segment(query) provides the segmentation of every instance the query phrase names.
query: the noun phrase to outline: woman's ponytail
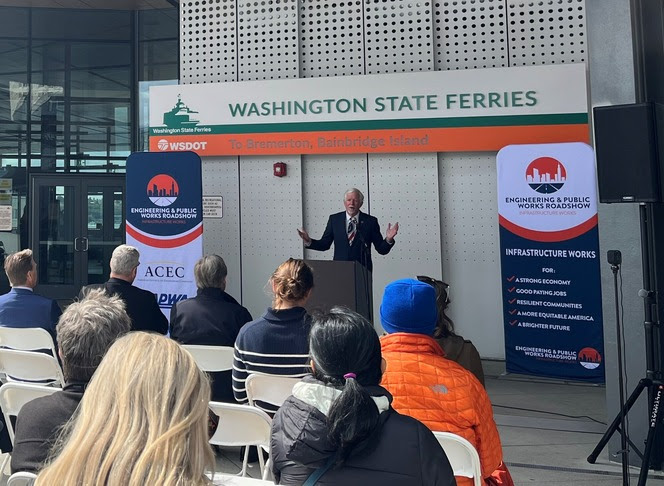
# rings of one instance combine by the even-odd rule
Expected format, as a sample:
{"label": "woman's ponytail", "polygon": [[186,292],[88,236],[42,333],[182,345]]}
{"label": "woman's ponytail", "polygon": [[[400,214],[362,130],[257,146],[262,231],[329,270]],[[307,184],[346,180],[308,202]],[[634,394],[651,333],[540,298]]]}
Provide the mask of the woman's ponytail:
{"label": "woman's ponytail", "polygon": [[354,445],[369,437],[377,425],[379,418],[379,411],[373,399],[355,377],[345,378],[345,384],[340,395],[333,403],[328,414],[328,436],[333,445],[337,445],[337,463],[345,461]]}
{"label": "woman's ponytail", "polygon": [[378,385],[381,380],[381,352],[379,339],[372,325],[360,315],[343,307],[334,307],[328,313],[314,315],[312,328],[309,341],[311,358],[314,363],[314,376],[321,381],[340,390],[341,394],[334,400],[328,413],[328,437],[333,445],[337,446],[337,464],[342,463],[356,446],[369,437],[375,430],[379,422],[379,409],[365,387]]}

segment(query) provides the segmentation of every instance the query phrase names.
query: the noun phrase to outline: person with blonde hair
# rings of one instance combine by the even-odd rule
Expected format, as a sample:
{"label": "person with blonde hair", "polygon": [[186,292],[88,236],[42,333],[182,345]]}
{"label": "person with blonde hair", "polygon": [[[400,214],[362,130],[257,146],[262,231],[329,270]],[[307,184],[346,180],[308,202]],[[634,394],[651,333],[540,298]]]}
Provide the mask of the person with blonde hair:
{"label": "person with blonde hair", "polygon": [[[310,327],[310,318],[304,306],[311,294],[314,284],[314,279],[311,267],[303,261],[291,258],[279,266],[271,276],[270,283],[274,296],[272,307],[268,308],[263,316],[243,326],[236,339],[232,374],[235,399],[242,403],[247,402],[245,382],[250,373],[259,373],[265,375],[273,375],[302,377],[310,372],[308,364],[309,349],[308,338]],[[257,401],[256,405],[269,413],[274,413],[277,409],[269,404]]]}
{"label": "person with blonde hair", "polygon": [[135,332],[118,339],[108,351],[89,384],[75,416],[66,426],[61,441],[52,451],[52,460],[38,476],[35,486],[141,486],[145,485],[176,486],[206,485],[212,483],[205,473],[214,469],[215,462],[213,453],[208,441],[208,405],[210,389],[207,377],[200,371],[191,355],[173,340],[153,333]]}

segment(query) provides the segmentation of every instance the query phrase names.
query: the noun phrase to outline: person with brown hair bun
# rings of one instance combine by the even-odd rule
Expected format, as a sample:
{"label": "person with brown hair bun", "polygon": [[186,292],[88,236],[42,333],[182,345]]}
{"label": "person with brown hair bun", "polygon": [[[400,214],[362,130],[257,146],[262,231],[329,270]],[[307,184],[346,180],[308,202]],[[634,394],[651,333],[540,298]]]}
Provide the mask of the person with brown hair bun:
{"label": "person with brown hair bun", "polygon": [[[308,338],[311,324],[310,317],[304,307],[313,289],[314,279],[311,267],[303,261],[291,258],[279,266],[272,275],[269,282],[274,296],[272,307],[268,308],[264,315],[242,327],[236,340],[232,375],[233,379],[233,391],[236,400],[241,403],[247,403],[245,381],[249,374],[256,373],[271,375],[302,377],[309,373],[309,349]],[[277,409],[267,403],[257,402],[256,405],[272,415]]]}

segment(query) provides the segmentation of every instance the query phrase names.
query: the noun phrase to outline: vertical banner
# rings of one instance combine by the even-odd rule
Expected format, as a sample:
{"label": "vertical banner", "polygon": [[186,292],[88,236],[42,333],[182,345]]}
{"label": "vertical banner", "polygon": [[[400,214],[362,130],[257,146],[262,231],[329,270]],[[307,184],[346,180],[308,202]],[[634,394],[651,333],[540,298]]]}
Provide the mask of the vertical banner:
{"label": "vertical banner", "polygon": [[136,246],[140,253],[140,263],[134,284],[156,294],[161,311],[168,317],[173,303],[196,295],[196,287],[193,270],[195,263],[202,255],[202,193],[201,158],[192,152],[152,153],[133,153],[127,160],[126,171],[126,239],[128,245]]}
{"label": "vertical banner", "polygon": [[603,344],[596,184],[594,154],[592,148],[582,143],[561,143],[557,144],[520,145],[507,146],[498,153],[497,159],[502,288],[507,370],[511,372],[593,382],[604,382]]}

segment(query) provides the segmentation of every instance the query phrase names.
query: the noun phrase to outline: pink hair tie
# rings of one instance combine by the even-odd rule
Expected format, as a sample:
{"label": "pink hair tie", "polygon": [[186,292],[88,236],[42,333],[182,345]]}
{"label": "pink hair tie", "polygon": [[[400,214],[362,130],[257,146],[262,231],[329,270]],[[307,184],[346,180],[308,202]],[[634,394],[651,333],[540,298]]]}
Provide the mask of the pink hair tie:
{"label": "pink hair tie", "polygon": [[356,374],[352,373],[348,373],[344,375],[343,374],[343,378],[347,380],[351,378],[354,379],[356,379]]}

